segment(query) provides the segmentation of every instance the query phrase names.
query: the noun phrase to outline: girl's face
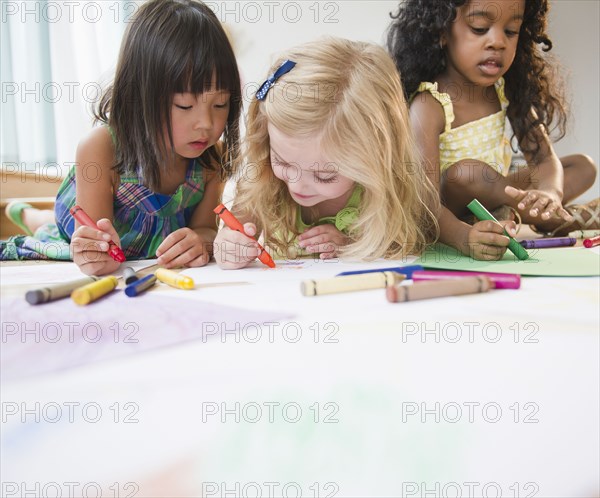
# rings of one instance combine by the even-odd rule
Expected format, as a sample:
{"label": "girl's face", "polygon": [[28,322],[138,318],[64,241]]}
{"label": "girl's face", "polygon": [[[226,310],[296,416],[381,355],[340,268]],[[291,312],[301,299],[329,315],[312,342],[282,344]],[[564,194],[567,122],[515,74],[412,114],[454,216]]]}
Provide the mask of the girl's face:
{"label": "girl's face", "polygon": [[179,93],[174,95],[171,111],[171,121],[174,150],[178,155],[189,159],[198,157],[208,148],[214,145],[220,138],[224,131],[229,113],[230,101],[230,94],[226,91],[220,90],[206,92],[201,94],[185,93]]}
{"label": "girl's face", "polygon": [[457,18],[444,38],[447,56],[447,72],[452,79],[461,83],[465,82],[486,87],[493,84],[508,71],[515,57],[519,33],[523,20],[525,0],[471,0],[457,10]]}
{"label": "girl's face", "polygon": [[320,211],[327,210],[328,206],[335,207],[339,210],[344,207],[354,187],[354,182],[340,174],[338,165],[328,160],[321,149],[319,137],[301,138],[293,137],[285,134],[270,124],[268,128],[270,143],[270,156],[272,169],[275,176],[286,184],[291,195],[295,202],[304,207],[324,208]]}

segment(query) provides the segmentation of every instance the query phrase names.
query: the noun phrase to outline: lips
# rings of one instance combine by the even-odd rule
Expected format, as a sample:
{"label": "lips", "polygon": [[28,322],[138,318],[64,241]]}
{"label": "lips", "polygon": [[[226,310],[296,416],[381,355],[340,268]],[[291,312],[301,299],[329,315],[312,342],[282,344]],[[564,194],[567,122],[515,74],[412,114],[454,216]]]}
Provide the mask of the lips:
{"label": "lips", "polygon": [[192,141],[194,142],[190,142],[189,144],[192,148],[200,150],[206,148],[208,144],[208,141]]}
{"label": "lips", "polygon": [[303,195],[298,193],[292,192],[291,193],[293,196],[298,198],[304,200],[310,199],[314,197],[314,195]]}
{"label": "lips", "polygon": [[478,66],[484,73],[489,75],[494,76],[501,72],[503,65],[501,59],[494,57],[490,57],[481,62]]}

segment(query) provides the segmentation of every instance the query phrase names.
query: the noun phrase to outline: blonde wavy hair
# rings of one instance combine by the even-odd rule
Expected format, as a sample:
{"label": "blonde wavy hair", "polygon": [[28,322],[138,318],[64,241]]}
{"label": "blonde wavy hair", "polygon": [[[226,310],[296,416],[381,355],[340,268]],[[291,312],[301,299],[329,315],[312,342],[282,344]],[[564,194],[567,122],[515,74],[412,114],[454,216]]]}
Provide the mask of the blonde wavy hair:
{"label": "blonde wavy hair", "polygon": [[300,137],[321,137],[320,146],[337,167],[338,173],[363,186],[358,218],[350,230],[352,242],[340,250],[340,257],[369,259],[382,257],[398,259],[410,254],[418,254],[437,238],[439,197],[419,163],[409,124],[408,113],[397,69],[385,50],[374,44],[329,37],[292,48],[279,56],[270,69],[270,75],[287,59],[295,61],[296,66],[276,82],[263,101],[253,100],[249,109],[244,149],[238,169],[238,180],[233,211],[242,220],[255,222],[263,233],[266,244],[282,254],[288,254],[290,246],[299,234],[296,223],[299,206],[292,198],[285,183],[273,175],[270,158],[270,143],[267,126],[268,122],[285,134]]}

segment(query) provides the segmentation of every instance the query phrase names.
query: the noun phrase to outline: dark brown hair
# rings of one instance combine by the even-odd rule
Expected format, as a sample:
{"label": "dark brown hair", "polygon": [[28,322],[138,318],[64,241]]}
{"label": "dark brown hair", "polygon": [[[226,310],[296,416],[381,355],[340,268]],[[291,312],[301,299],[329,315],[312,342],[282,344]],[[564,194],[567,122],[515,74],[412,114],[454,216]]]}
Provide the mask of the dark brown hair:
{"label": "dark brown hair", "polygon": [[[154,190],[159,186],[160,169],[166,167],[164,160],[173,148],[170,114],[174,94],[186,92],[200,94],[211,90],[214,77],[216,89],[230,91],[230,108],[224,134],[224,147],[211,147],[202,156],[203,166],[212,169],[220,166],[227,175],[239,152],[239,120],[242,101],[239,74],[234,54],[227,36],[215,14],[204,3],[194,0],[150,0],[141,7],[127,28],[123,40],[113,83],[105,92],[95,113],[96,120],[107,124],[113,132],[116,144],[116,157],[115,168],[118,174],[137,174],[145,185]],[[163,131],[166,124],[170,144],[165,143]]]}
{"label": "dark brown hair", "polygon": [[[548,0],[526,0],[523,20],[514,61],[505,75],[505,93],[510,102],[506,113],[522,150],[536,157],[540,149],[536,134],[541,124],[549,134],[553,130],[558,130],[554,139],[559,141],[566,133],[567,113],[562,82],[551,66],[557,65],[542,53],[552,50],[552,43],[546,32],[549,7]],[[422,81],[433,81],[446,67],[445,50],[439,45],[442,34],[448,32],[456,18],[456,10],[465,4],[468,0],[405,0],[400,5],[388,30],[387,47],[400,72],[406,98],[410,99]]]}

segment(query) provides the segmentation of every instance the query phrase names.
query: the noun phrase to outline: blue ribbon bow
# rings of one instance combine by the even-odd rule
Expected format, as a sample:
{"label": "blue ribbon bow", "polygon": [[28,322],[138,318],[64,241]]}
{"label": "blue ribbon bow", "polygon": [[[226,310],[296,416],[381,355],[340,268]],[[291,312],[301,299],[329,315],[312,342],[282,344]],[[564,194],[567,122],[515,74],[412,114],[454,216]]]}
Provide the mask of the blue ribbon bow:
{"label": "blue ribbon bow", "polygon": [[270,89],[280,77],[289,72],[296,64],[296,62],[289,60],[285,60],[279,67],[260,87],[256,93],[256,98],[259,100],[264,100],[267,94]]}

